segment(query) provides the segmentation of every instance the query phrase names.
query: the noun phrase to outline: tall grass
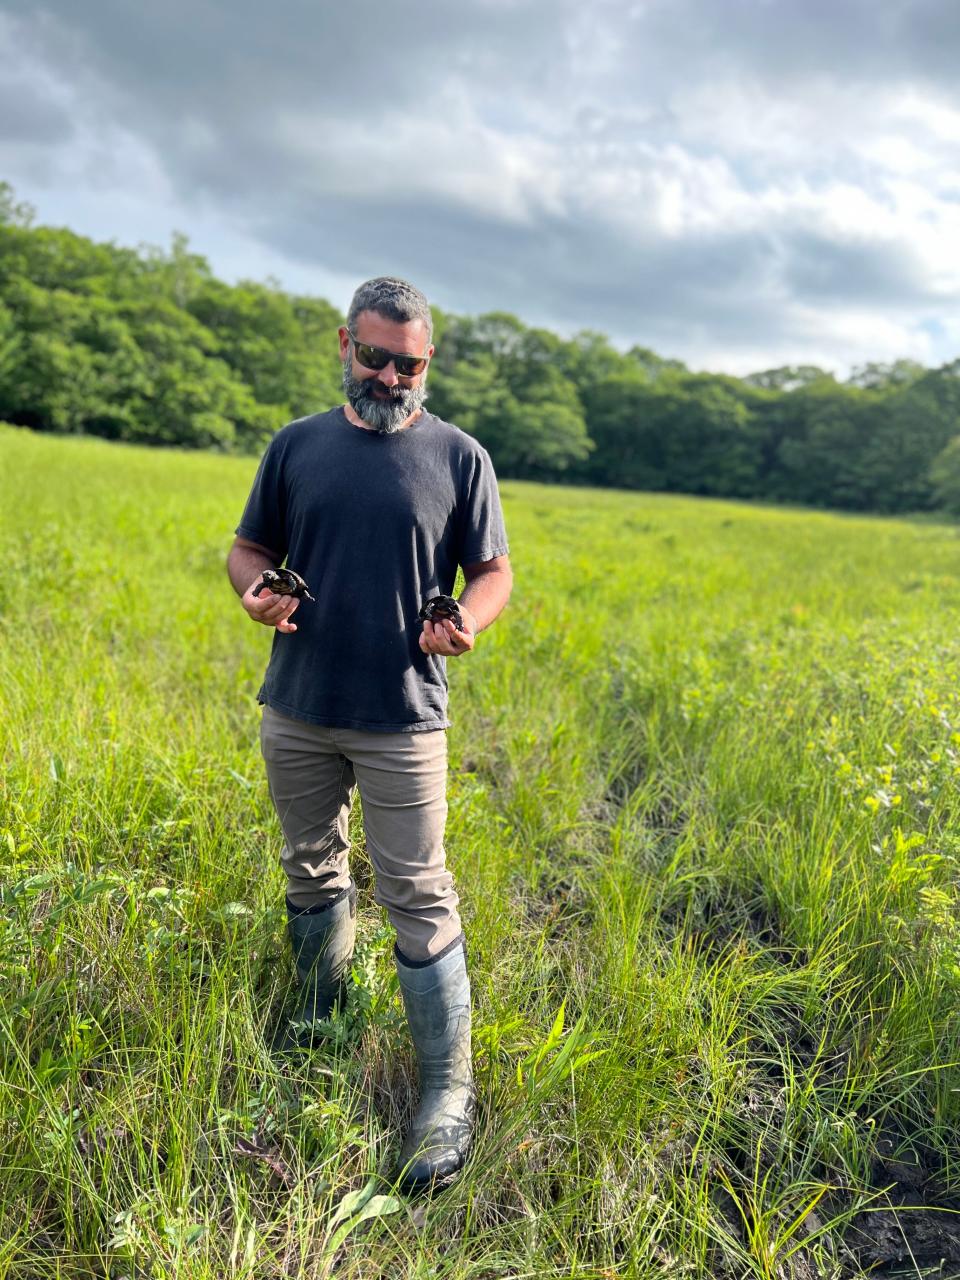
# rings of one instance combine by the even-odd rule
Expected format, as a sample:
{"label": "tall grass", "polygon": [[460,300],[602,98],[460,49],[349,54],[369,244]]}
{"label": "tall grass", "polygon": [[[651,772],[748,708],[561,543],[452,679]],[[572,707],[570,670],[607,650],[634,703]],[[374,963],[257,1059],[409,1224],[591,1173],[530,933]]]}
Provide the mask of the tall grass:
{"label": "tall grass", "polygon": [[0,429],[0,722],[2,726],[0,972],[0,1277],[151,1277],[759,1277],[960,1274],[958,808],[960,738],[958,541],[954,528],[655,496],[502,485],[517,583],[510,608],[469,657],[451,663],[449,860],[459,882],[470,946],[480,1118],[476,1151],[460,1181],[434,1200],[403,1201],[387,1176],[413,1102],[413,1070],[384,921],[372,903],[359,809],[353,819],[355,873],[363,891],[350,1008],[322,1049],[298,1061],[272,1058],[265,1045],[289,982],[278,837],[258,753],[256,695],[271,637],[242,615],[222,567],[253,471],[251,461],[148,451]]}

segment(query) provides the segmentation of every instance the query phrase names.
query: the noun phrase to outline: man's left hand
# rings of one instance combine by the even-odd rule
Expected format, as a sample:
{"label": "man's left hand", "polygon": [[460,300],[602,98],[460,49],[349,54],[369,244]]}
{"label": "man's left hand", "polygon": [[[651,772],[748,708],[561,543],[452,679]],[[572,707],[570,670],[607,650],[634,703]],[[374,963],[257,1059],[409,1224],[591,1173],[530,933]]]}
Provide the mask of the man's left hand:
{"label": "man's left hand", "polygon": [[477,627],[475,617],[461,605],[460,610],[464,625],[459,631],[451,619],[441,619],[434,621],[425,620],[422,625],[422,631],[418,641],[423,652],[447,657],[459,656],[474,649]]}

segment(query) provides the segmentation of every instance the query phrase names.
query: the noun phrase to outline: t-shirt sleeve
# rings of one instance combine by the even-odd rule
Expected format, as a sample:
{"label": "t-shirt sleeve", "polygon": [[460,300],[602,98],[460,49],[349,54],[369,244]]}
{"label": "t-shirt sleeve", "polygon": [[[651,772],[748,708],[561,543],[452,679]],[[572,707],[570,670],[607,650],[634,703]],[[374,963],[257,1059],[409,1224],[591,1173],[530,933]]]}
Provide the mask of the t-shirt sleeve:
{"label": "t-shirt sleeve", "polygon": [[283,447],[276,436],[268,446],[262,458],[240,522],[235,531],[240,536],[267,548],[279,557],[278,564],[285,559],[288,549],[286,486],[283,471]]}
{"label": "t-shirt sleeve", "polygon": [[459,563],[464,566],[507,554],[509,549],[496,477],[489,455],[482,448],[477,450],[466,488],[460,525],[460,544]]}

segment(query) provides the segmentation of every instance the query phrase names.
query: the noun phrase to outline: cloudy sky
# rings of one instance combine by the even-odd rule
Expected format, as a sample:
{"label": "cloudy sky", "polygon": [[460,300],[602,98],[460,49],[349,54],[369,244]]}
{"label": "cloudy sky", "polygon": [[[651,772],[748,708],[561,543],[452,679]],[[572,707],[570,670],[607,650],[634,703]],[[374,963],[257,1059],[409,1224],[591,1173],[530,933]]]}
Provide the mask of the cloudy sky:
{"label": "cloudy sky", "polygon": [[481,0],[327,3],[322,0],[0,0],[0,175],[37,209],[39,220],[126,244],[167,243],[176,228],[228,279],[277,277],[289,290],[323,295],[343,307],[357,281],[380,272],[406,275],[442,307],[466,314],[502,308],[563,333],[599,328],[623,346],[637,342],[696,366],[741,373],[787,363],[814,362],[836,369],[903,356],[938,365],[960,353],[960,0]]}

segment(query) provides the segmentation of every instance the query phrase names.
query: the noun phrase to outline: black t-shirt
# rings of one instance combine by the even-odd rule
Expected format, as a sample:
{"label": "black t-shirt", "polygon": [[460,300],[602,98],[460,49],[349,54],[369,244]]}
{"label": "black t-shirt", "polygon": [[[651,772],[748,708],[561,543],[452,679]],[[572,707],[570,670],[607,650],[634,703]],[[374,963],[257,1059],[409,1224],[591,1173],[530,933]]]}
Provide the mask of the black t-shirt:
{"label": "black t-shirt", "polygon": [[474,438],[427,412],[401,431],[386,435],[354,426],[340,407],[290,423],[274,436],[263,457],[236,534],[267,548],[305,579],[316,602],[302,601],[294,616],[297,632],[275,633],[270,661],[258,698],[284,714],[318,724],[384,732],[431,730],[448,727],[445,659],[421,651],[419,609],[427,597],[453,592],[457,567],[505,555],[508,548],[495,474],[488,454]]}

